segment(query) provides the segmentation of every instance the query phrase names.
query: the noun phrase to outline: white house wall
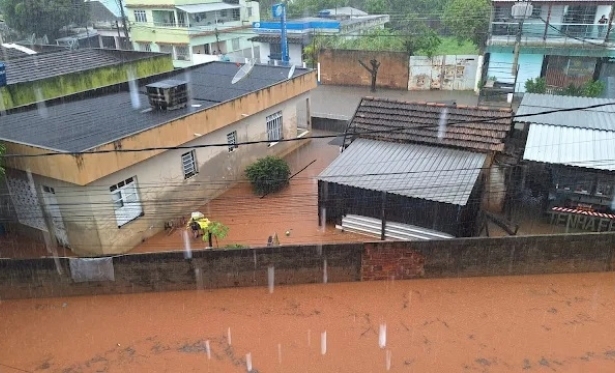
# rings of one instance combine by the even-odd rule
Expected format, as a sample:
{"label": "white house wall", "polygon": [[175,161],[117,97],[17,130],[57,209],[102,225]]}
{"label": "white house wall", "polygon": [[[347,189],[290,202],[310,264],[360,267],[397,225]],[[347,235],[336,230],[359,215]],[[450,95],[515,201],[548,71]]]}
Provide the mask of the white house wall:
{"label": "white house wall", "polygon": [[[186,216],[226,190],[231,185],[243,177],[243,169],[258,158],[267,155],[285,154],[298,146],[299,142],[276,143],[270,147],[266,144],[243,145],[231,153],[227,146],[201,148],[195,149],[199,173],[188,179],[184,179],[181,160],[181,155],[190,150],[173,150],[99,180],[86,187],[92,205],[103,253],[118,253],[125,252],[164,228],[164,222],[180,216]],[[226,144],[227,134],[237,130],[237,141],[241,142],[267,139],[266,117],[280,110],[283,112],[284,138],[295,138],[297,134],[297,104],[306,101],[310,94],[305,94],[204,136],[197,138],[184,146],[195,146],[207,144]],[[140,199],[143,205],[143,216],[119,228],[117,224],[109,187],[130,177],[136,177]],[[228,208],[232,208],[231,200]],[[202,211],[206,216],[208,211]]]}

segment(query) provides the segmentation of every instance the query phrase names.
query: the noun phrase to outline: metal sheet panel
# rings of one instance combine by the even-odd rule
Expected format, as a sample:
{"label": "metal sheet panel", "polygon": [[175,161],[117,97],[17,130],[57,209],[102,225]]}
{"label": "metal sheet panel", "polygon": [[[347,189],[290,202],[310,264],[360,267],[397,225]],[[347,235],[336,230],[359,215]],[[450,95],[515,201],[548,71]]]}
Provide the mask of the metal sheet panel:
{"label": "metal sheet panel", "polygon": [[383,191],[403,196],[459,205],[466,205],[472,191],[486,160],[485,154],[432,146],[396,143],[363,139],[357,139],[319,175],[319,180],[370,190]]}
{"label": "metal sheet panel", "polygon": [[435,56],[431,58],[420,56],[411,56],[409,60],[409,77],[408,90],[427,90],[431,89],[454,90],[470,90],[474,88],[478,59],[478,55],[447,55],[443,56]]}
{"label": "metal sheet panel", "polygon": [[[608,105],[606,106],[575,111],[554,113],[527,117],[520,117],[515,121],[534,123],[590,129],[611,131],[615,131],[615,105]],[[615,104],[615,100],[602,98],[590,98],[526,93],[516,114],[518,116],[543,112],[552,110],[591,106],[611,103]]]}
{"label": "metal sheet panel", "polygon": [[602,170],[615,171],[615,132],[559,126],[531,124],[524,153],[524,160],[552,164],[558,164]]}

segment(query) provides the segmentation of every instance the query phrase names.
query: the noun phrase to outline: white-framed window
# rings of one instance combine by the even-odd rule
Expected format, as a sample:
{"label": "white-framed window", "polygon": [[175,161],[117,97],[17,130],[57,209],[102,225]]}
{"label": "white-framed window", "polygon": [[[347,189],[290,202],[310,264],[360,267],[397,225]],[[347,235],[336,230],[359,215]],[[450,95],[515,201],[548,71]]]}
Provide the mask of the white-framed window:
{"label": "white-framed window", "polygon": [[146,11],[144,10],[135,10],[134,13],[136,23],[137,22],[147,23],[147,18]]}
{"label": "white-framed window", "polygon": [[272,142],[276,142],[283,139],[283,121],[282,110],[275,113],[266,117],[267,133],[268,141]]}
{"label": "white-framed window", "polygon": [[139,197],[136,177],[131,177],[109,187],[115,212],[116,220],[118,228],[136,219],[142,215],[143,211],[141,202]]}
{"label": "white-framed window", "polygon": [[176,45],[175,48],[174,46],[175,50],[176,59],[181,60],[190,60],[189,47],[185,45]]}
{"label": "white-framed window", "polygon": [[232,50],[234,51],[238,51],[240,48],[240,38],[233,38],[232,41]]}
{"label": "white-framed window", "polygon": [[233,9],[232,14],[234,20],[239,20],[240,18],[240,9]]}
{"label": "white-framed window", "polygon": [[228,150],[229,148],[229,152],[231,152],[238,148],[237,141],[237,131],[233,131],[227,134],[227,142],[229,145]]}
{"label": "white-framed window", "polygon": [[197,174],[198,172],[197,164],[196,159],[196,153],[194,149],[188,152],[181,155],[181,160],[183,173],[185,180]]}
{"label": "white-framed window", "polygon": [[140,51],[151,52],[151,43],[138,43],[139,49]]}

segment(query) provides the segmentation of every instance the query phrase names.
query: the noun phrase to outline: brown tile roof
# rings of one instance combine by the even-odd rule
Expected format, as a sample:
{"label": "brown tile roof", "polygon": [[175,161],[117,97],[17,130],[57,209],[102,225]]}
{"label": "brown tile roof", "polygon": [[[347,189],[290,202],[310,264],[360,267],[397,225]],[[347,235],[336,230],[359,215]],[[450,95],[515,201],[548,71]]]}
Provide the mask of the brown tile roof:
{"label": "brown tile roof", "polygon": [[[504,151],[504,140],[512,125],[512,111],[508,109],[496,109],[492,108],[448,105],[440,103],[410,102],[380,98],[365,97],[361,101],[351,122],[349,133],[357,137],[386,141],[431,144],[435,144],[483,152],[488,151]],[[438,138],[439,122],[445,108],[447,112],[447,124],[445,133],[442,139]],[[386,131],[379,133],[362,133],[360,132]]]}

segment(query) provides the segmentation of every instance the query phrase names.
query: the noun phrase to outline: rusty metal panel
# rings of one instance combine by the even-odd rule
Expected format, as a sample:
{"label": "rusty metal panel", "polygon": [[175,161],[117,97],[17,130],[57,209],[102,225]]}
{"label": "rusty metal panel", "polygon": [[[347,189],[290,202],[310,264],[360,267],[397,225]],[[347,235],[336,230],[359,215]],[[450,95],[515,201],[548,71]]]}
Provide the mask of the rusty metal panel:
{"label": "rusty metal panel", "polygon": [[431,58],[420,56],[412,56],[409,60],[409,75],[408,90],[432,90],[436,89],[447,90],[471,90],[474,88],[477,69],[478,67],[478,55],[448,55],[446,56],[435,56]]}

